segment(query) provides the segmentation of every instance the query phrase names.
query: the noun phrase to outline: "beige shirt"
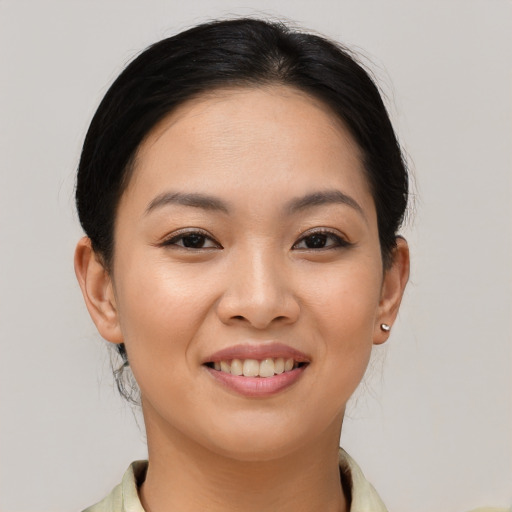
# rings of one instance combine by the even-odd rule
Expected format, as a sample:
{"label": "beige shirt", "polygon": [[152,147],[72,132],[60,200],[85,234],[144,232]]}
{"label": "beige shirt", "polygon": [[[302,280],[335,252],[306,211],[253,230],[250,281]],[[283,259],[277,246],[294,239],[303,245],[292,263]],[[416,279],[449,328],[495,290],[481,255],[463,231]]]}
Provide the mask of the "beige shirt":
{"label": "beige shirt", "polygon": [[[351,499],[350,512],[388,512],[374,488],[366,479],[358,465],[341,447],[339,453],[339,459],[340,475],[345,494],[350,493]],[[115,487],[109,495],[100,502],[84,510],[83,512],[145,512],[141,504],[138,494],[138,487],[144,480],[148,463],[147,461],[136,461],[131,464],[125,473],[121,483]],[[472,512],[512,512],[512,509],[494,508],[482,508]]]}
{"label": "beige shirt", "polygon": [[[122,480],[104,500],[82,512],[145,512],[139,498],[137,489],[144,479],[147,467],[147,461],[136,461],[131,464],[125,473]],[[355,462],[344,450],[339,448],[339,456],[340,474],[344,488],[348,487],[351,494],[351,503],[350,512],[387,512],[387,510],[373,487],[366,479],[361,470]]]}

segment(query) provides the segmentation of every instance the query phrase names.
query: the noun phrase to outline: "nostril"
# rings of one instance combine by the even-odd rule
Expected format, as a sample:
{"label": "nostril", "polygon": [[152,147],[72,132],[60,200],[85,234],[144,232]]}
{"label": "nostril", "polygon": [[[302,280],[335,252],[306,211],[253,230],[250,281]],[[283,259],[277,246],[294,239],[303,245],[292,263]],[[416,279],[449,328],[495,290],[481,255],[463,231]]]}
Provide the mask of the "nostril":
{"label": "nostril", "polygon": [[[276,320],[277,322],[281,321],[285,321],[287,317],[283,315],[281,315],[276,317],[272,320],[275,322]],[[247,318],[242,315],[235,315],[231,318],[234,320],[247,320],[245,319]]]}

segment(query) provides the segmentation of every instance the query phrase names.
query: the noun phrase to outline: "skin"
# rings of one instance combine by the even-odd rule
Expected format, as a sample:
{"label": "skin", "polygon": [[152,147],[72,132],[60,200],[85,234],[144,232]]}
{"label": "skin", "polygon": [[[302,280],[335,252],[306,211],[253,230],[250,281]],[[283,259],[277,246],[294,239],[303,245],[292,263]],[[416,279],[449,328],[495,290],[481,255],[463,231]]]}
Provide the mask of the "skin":
{"label": "skin", "polygon": [[[373,344],[383,343],[390,334],[380,330],[381,323],[393,324],[408,277],[409,261],[407,243],[399,237],[390,268],[383,270],[374,203],[365,177],[358,148],[343,124],[321,103],[292,88],[274,87],[226,90],[185,103],[154,128],[138,150],[134,173],[120,202],[116,220],[113,272],[107,273],[86,237],[79,242],[75,257],[76,272],[89,311],[102,337],[113,343],[125,343],[133,372],[141,389],[150,463],[140,494],[145,510],[216,510],[344,511],[347,507],[338,478],[337,451],[346,403],[364,375]],[[268,398],[242,396],[218,383],[201,363],[214,352],[238,344],[267,344],[278,341],[306,353],[310,363],[295,384]],[[163,193],[206,194],[223,203],[225,210],[161,201]],[[339,191],[353,203],[326,200],[291,211],[290,204],[311,193]],[[186,248],[180,235],[201,230],[201,248]]]}

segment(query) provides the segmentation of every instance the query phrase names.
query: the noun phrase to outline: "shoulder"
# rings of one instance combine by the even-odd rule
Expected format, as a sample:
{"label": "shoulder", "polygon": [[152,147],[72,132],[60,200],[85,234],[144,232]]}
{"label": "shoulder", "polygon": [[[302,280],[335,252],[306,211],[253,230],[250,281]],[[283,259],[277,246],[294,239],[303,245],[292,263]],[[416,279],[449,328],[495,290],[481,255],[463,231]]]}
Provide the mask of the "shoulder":
{"label": "shoulder", "polygon": [[89,507],[82,512],[108,512],[119,511],[124,510],[120,507],[122,507],[122,484],[119,484],[114,488],[110,494],[101,501],[96,504]]}
{"label": "shoulder", "polygon": [[[339,447],[339,459],[340,473],[344,489],[347,488],[351,494],[351,501],[350,512],[387,512],[386,508],[372,484],[366,479],[361,469],[351,456],[343,449]],[[471,510],[471,512],[512,512],[512,507],[508,508],[492,507],[482,507]]]}
{"label": "shoulder", "polygon": [[144,480],[148,463],[147,461],[135,461],[127,469],[120,484],[115,487],[110,494],[101,501],[84,510],[83,512],[144,512],[138,496],[138,488]]}
{"label": "shoulder", "polygon": [[350,490],[351,496],[351,501],[350,512],[387,512],[387,509],[373,486],[365,477],[362,471],[358,465],[346,451],[339,447],[339,460],[340,472],[344,489],[346,484]]}

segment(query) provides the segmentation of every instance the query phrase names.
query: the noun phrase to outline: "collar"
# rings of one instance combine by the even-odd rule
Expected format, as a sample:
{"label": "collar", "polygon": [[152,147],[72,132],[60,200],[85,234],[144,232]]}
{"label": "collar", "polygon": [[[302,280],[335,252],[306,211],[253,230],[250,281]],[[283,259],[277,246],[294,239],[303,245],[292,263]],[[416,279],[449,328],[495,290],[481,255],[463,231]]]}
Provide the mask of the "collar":
{"label": "collar", "polygon": [[[388,512],[374,488],[366,479],[363,473],[357,464],[343,449],[339,447],[339,462],[341,483],[346,494],[350,493],[350,512]],[[141,504],[138,494],[138,488],[144,480],[148,465],[148,461],[134,461],[125,472],[121,483],[101,502],[82,512],[145,512]]]}

